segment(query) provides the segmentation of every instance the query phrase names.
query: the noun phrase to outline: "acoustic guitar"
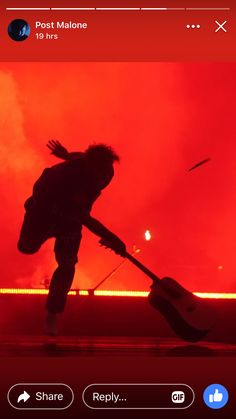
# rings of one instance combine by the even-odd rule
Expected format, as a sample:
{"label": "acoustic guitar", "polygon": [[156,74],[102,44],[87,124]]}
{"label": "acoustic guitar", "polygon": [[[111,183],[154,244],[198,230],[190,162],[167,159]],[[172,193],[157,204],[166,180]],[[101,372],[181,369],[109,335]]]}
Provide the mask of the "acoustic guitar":
{"label": "acoustic guitar", "polygon": [[[148,296],[149,303],[163,315],[176,334],[183,339],[190,342],[197,342],[207,335],[216,322],[216,316],[214,311],[207,301],[194,295],[183,287],[175,280],[169,277],[160,278],[152,272],[132,255],[126,252],[126,258],[148,276],[153,282],[151,286],[151,290]],[[103,246],[110,247],[108,242],[104,240],[100,240],[100,242]]]}

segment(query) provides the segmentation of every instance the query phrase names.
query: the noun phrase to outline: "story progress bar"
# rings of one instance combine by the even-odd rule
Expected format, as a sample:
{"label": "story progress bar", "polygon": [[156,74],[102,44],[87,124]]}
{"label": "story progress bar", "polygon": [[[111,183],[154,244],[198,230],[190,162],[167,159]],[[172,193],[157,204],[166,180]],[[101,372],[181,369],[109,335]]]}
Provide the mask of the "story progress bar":
{"label": "story progress bar", "polygon": [[142,8],[134,7],[107,7],[100,8],[80,7],[25,7],[7,7],[6,10],[9,11],[228,11],[232,10],[228,7],[222,7],[200,8],[194,7],[196,8],[168,8],[162,7],[158,8],[152,7],[140,7]]}

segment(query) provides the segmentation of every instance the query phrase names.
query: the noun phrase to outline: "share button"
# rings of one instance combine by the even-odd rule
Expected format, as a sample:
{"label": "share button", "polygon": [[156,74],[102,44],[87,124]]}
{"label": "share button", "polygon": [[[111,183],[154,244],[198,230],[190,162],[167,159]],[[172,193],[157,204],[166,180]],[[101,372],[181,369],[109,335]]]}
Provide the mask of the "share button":
{"label": "share button", "polygon": [[64,410],[68,408],[73,402],[74,398],[74,394],[71,388],[67,384],[59,383],[19,383],[14,385],[10,388],[8,392],[7,397],[9,403],[14,409],[21,410]]}

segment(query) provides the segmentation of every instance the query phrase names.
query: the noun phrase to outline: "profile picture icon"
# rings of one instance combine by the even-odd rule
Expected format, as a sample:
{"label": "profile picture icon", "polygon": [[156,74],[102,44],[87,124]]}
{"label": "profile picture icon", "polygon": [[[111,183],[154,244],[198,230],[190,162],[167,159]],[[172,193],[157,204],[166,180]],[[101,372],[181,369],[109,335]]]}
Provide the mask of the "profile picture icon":
{"label": "profile picture icon", "polygon": [[30,33],[30,28],[29,23],[22,19],[15,19],[9,24],[8,29],[8,34],[12,40],[17,41],[23,41],[27,39],[29,37]]}

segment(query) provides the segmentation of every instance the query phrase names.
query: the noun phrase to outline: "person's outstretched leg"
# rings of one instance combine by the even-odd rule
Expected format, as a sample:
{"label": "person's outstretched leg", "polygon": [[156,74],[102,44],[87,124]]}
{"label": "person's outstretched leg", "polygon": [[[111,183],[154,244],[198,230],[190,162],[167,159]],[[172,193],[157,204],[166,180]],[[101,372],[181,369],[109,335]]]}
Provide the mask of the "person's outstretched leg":
{"label": "person's outstretched leg", "polygon": [[61,236],[56,238],[55,247],[54,249],[58,266],[53,274],[49,289],[49,292],[46,304],[46,308],[48,312],[46,321],[47,325],[47,333],[54,336],[57,332],[57,322],[58,314],[63,312],[66,304],[67,295],[71,287],[73,281],[75,270],[75,265],[77,262],[77,254],[79,249],[81,238],[81,232]]}

